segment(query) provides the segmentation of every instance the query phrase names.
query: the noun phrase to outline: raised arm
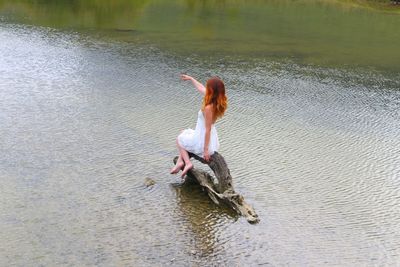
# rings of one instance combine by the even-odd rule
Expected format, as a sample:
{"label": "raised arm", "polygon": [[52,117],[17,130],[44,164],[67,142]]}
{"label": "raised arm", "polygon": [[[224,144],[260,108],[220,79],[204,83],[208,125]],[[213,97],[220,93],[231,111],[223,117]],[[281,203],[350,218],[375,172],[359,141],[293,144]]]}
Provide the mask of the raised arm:
{"label": "raised arm", "polygon": [[182,74],[181,77],[182,80],[187,81],[185,80],[190,80],[192,83],[200,93],[204,95],[206,93],[206,89],[203,84],[202,84],[192,77],[188,75]]}

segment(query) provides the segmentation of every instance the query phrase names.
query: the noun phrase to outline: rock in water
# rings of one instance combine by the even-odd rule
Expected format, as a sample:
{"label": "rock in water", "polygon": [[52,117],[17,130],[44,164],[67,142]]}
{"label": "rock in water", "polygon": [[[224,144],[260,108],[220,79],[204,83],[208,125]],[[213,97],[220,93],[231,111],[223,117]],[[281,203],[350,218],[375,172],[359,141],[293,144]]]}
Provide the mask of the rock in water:
{"label": "rock in water", "polygon": [[152,186],[157,183],[152,179],[150,178],[145,178],[145,181],[144,182],[147,188],[148,187]]}

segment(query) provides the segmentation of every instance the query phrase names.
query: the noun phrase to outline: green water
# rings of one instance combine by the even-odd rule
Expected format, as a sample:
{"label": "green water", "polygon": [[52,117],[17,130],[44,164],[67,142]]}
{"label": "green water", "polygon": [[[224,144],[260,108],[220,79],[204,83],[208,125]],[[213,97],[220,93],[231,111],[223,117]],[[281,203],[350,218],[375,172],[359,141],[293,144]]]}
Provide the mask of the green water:
{"label": "green water", "polygon": [[[348,1],[94,1],[7,1],[0,0],[0,266],[398,266],[400,261],[400,136],[399,20],[394,9],[375,10],[353,5]],[[261,221],[254,226],[226,208],[215,205],[199,187],[179,186],[180,177],[168,174],[177,153],[175,139],[182,129],[194,127],[202,98],[192,86],[178,78],[183,71],[203,81],[212,75],[219,75],[226,84],[229,106],[225,116],[216,123],[221,146],[219,151],[227,161],[235,188],[257,212]],[[144,182],[150,177],[156,184],[147,188]],[[194,161],[196,168],[205,167]]]}
{"label": "green water", "polygon": [[0,14],[8,17],[15,21],[61,29],[84,32],[130,42],[147,44],[186,56],[191,55],[241,57],[245,58],[289,60],[303,64],[308,64],[321,66],[350,68],[357,67],[395,72],[400,71],[400,30],[400,16],[397,7],[381,10],[352,5],[350,0],[346,2],[334,1],[245,1],[241,0],[231,1],[194,1],[187,0],[173,1],[153,0],[129,1],[125,0],[109,1],[17,1],[0,0]]}

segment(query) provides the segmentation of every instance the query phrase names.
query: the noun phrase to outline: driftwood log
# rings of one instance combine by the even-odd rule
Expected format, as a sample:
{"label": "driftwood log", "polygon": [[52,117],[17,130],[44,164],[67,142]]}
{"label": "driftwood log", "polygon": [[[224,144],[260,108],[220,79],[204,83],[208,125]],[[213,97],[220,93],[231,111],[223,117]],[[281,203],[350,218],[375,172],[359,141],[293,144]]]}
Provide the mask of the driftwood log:
{"label": "driftwood log", "polygon": [[[239,214],[239,215],[244,216],[249,223],[255,223],[259,222],[258,216],[250,205],[247,204],[242,196],[234,191],[231,175],[225,160],[222,155],[216,152],[210,157],[210,162],[206,162],[203,158],[189,152],[189,156],[209,166],[213,172],[218,182],[216,184],[214,178],[207,172],[194,168],[189,170],[185,178],[184,184],[189,183],[197,183],[206,191],[213,202],[219,205],[221,201],[225,203]],[[178,157],[175,157],[173,161],[176,163]]]}

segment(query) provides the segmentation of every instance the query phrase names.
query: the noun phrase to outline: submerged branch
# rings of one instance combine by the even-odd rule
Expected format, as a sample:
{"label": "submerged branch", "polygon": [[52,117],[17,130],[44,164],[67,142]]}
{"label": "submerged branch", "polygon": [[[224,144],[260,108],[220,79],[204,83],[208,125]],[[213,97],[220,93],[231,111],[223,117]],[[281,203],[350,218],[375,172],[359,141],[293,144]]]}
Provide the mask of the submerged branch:
{"label": "submerged branch", "polygon": [[[184,183],[198,183],[208,194],[212,201],[218,205],[222,201],[238,213],[239,215],[244,216],[249,223],[255,223],[259,222],[259,219],[253,208],[245,202],[244,197],[234,191],[230,172],[225,160],[221,154],[215,152],[210,158],[209,163],[202,158],[189,152],[189,156],[210,167],[219,183],[214,183],[213,177],[207,172],[194,168],[188,171]],[[178,157],[174,157],[174,163],[176,163]]]}

